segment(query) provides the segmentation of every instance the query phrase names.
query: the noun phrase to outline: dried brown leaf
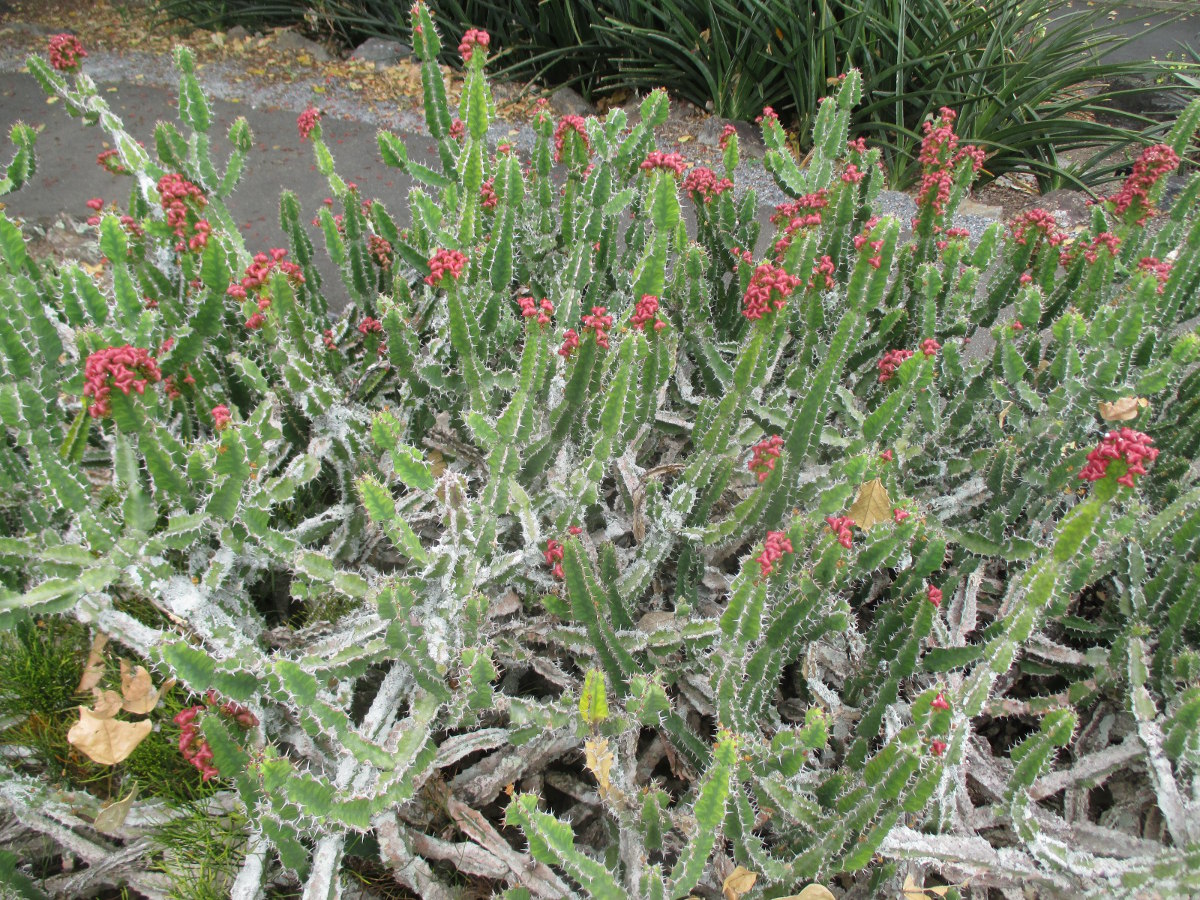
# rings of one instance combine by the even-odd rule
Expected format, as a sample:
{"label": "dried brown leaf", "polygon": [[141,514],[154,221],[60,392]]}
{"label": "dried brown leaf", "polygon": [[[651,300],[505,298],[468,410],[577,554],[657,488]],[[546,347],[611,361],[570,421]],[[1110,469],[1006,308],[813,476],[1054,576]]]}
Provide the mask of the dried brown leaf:
{"label": "dried brown leaf", "polygon": [[96,717],[106,719],[114,718],[121,709],[123,701],[121,695],[115,691],[101,689],[93,687],[92,692],[94,699],[92,711]]}
{"label": "dried brown leaf", "polygon": [[104,834],[116,834],[120,830],[128,815],[138,791],[138,787],[135,781],[133,788],[127,797],[109,804],[99,811],[93,823],[94,828]]}
{"label": "dried brown leaf", "polygon": [[614,761],[614,756],[610,749],[606,738],[590,739],[585,742],[585,764],[596,778],[599,786],[599,793],[602,799],[606,798],[612,789],[611,780],[611,772]]}
{"label": "dried brown leaf", "polygon": [[733,871],[724,881],[722,885],[722,892],[726,900],[737,900],[752,889],[757,879],[758,875],[739,865]]}
{"label": "dried brown leaf", "polygon": [[128,661],[122,659],[120,663],[121,679],[121,692],[124,699],[123,707],[126,711],[137,714],[147,714],[158,705],[162,693],[170,684],[164,684],[162,690],[155,690],[150,675],[144,667],[139,666],[131,671]]}
{"label": "dried brown leaf", "polygon": [[98,685],[104,674],[104,660],[103,651],[108,641],[108,636],[102,632],[96,632],[85,665],[84,671],[76,691],[80,693],[86,693]]}
{"label": "dried brown leaf", "polygon": [[1142,409],[1148,408],[1149,402],[1145,398],[1137,397],[1123,397],[1112,403],[1101,401],[1098,405],[1100,416],[1106,421],[1127,421],[1136,418]]}
{"label": "dried brown leaf", "polygon": [[68,741],[92,760],[103,765],[114,765],[125,760],[150,732],[152,727],[149,719],[133,723],[97,716],[93,711],[80,706],[80,719],[68,732]]}
{"label": "dried brown leaf", "polygon": [[809,884],[798,895],[791,895],[781,900],[837,900],[830,890],[822,885],[816,884]]}
{"label": "dried brown leaf", "polygon": [[890,521],[892,517],[892,505],[886,489],[880,479],[874,479],[861,485],[856,498],[848,514],[857,526],[865,531],[880,521]]}

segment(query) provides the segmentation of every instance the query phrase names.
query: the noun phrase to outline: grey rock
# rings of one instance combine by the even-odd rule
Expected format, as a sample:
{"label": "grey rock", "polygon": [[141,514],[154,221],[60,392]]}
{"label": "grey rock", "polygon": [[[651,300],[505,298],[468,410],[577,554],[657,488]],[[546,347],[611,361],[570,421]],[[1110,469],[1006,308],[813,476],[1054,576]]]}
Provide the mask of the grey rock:
{"label": "grey rock", "polygon": [[959,216],[973,216],[994,221],[998,221],[1003,218],[1003,207],[983,204],[966,197],[959,205],[957,212]]}
{"label": "grey rock", "polygon": [[235,25],[226,32],[226,36],[227,40],[236,41],[240,41],[245,40],[251,37],[251,33],[244,27],[240,25]]}
{"label": "grey rock", "polygon": [[281,30],[276,32],[274,42],[277,48],[284,50],[290,50],[307,53],[318,61],[328,61],[331,57],[323,46],[291,30]]}
{"label": "grey rock", "polygon": [[712,116],[705,120],[696,133],[697,143],[707,146],[718,146],[722,132],[727,125],[732,125],[738,132],[739,156],[744,159],[761,159],[766,153],[759,128],[751,123],[730,120]]}
{"label": "grey rock", "polygon": [[411,56],[412,50],[410,46],[400,41],[386,39],[378,37],[373,37],[368,39],[360,45],[352,52],[350,59],[373,62],[378,67],[382,65],[388,65],[407,58]]}
{"label": "grey rock", "polygon": [[1177,199],[1191,181],[1194,173],[1182,174],[1175,173],[1167,177],[1160,204],[1163,209],[1168,209],[1172,207]]}
{"label": "grey rock", "polygon": [[548,100],[550,109],[559,116],[570,115],[588,116],[595,114],[596,110],[594,106],[582,97],[579,93],[569,86],[564,86],[557,89],[550,94]]}
{"label": "grey rock", "polygon": [[0,33],[6,32],[11,33],[24,34],[41,37],[50,35],[56,33],[52,28],[35,23],[29,23],[17,21],[7,23],[0,29]]}
{"label": "grey rock", "polygon": [[1188,102],[1194,94],[1185,90],[1157,84],[1150,78],[1131,75],[1116,77],[1109,85],[1109,91],[1119,94],[1110,100],[1111,107],[1116,111],[1155,118],[1174,118],[1186,107]]}
{"label": "grey rock", "polygon": [[1036,208],[1041,208],[1053,215],[1059,226],[1065,229],[1070,230],[1086,225],[1091,220],[1090,197],[1084,192],[1066,189],[1056,189],[1034,198],[1021,211],[1026,212]]}

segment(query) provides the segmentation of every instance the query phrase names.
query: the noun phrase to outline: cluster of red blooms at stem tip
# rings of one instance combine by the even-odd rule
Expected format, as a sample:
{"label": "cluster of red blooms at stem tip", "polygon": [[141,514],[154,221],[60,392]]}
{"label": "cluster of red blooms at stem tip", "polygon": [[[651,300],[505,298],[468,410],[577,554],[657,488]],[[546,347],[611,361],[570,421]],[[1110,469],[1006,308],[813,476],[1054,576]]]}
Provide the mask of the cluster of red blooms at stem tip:
{"label": "cluster of red blooms at stem tip", "polygon": [[718,179],[715,173],[709,168],[701,166],[691,170],[684,179],[682,187],[694,203],[708,204],[716,197],[733,187],[732,182],[727,178]]}
{"label": "cluster of red blooms at stem tip", "polygon": [[64,72],[71,72],[76,70],[80,60],[88,56],[77,36],[67,33],[60,33],[50,36],[49,41],[49,60],[54,69]]}
{"label": "cluster of red blooms at stem tip", "polygon": [[173,720],[181,729],[178,746],[183,757],[202,773],[202,781],[207,782],[210,778],[219,777],[220,773],[213,763],[213,756],[211,748],[203,736],[197,719],[200,713],[215,706],[219,713],[244,728],[254,727],[260,723],[257,717],[246,708],[232,701],[228,701],[218,706],[216,694],[211,689],[206,692],[203,705],[197,705],[185,708],[174,716]]}
{"label": "cluster of red blooms at stem tip", "polygon": [[455,117],[452,121],[449,131],[449,137],[458,142],[464,141],[466,136],[466,126],[464,121],[460,118]]}
{"label": "cluster of red blooms at stem tip", "polygon": [[383,330],[383,325],[381,321],[370,316],[365,316],[358,326],[358,331],[365,336],[369,334],[380,334]]}
{"label": "cluster of red blooms at stem tip", "polygon": [[[893,378],[900,365],[914,355],[913,351],[905,349],[894,349],[886,352],[877,363],[878,373],[878,383],[885,383]],[[933,338],[926,338],[920,343],[919,350],[928,360],[936,355],[942,345]]]}
{"label": "cluster of red blooms at stem tip", "polygon": [[782,559],[785,553],[793,553],[793,547],[785,532],[777,531],[769,531],[764,542],[764,548],[762,552],[756,559],[761,568],[761,576],[765,579],[773,572],[775,563]]}
{"label": "cluster of red blooms at stem tip", "polygon": [[554,539],[549,539],[543,555],[546,565],[550,567],[552,574],[557,578],[564,579],[564,572],[561,564],[564,557],[563,545],[558,541]]}
{"label": "cluster of red blooms at stem tip", "polygon": [[933,585],[929,585],[927,588],[927,600],[936,608],[940,607],[940,605],[943,599],[943,592],[937,587]]}
{"label": "cluster of red blooms at stem tip", "polygon": [[231,413],[228,407],[222,404],[215,407],[210,411],[214,421],[214,429],[217,431],[222,431],[228,427],[232,422],[232,418]]}
{"label": "cluster of red blooms at stem tip", "polygon": [[825,520],[837,538],[839,544],[847,549],[851,548],[853,539],[852,530],[857,525],[852,518],[845,516],[827,516]]}
{"label": "cluster of red blooms at stem tip", "polygon": [[1134,476],[1147,474],[1143,461],[1155,461],[1160,451],[1152,446],[1153,438],[1144,433],[1125,427],[1117,431],[1109,432],[1086,457],[1087,463],[1078,476],[1080,480],[1098,481],[1106,477],[1110,464],[1115,460],[1124,461],[1127,470],[1117,478],[1117,483],[1131,488],[1135,486]]}
{"label": "cluster of red blooms at stem tip", "polygon": [[644,331],[646,325],[653,322],[652,327],[655,332],[660,331],[666,327],[666,322],[658,318],[659,299],[656,295],[644,294],[636,305],[635,310],[630,320],[630,325],[634,328]]}
{"label": "cluster of red blooms at stem tip", "polygon": [[907,510],[897,506],[893,511],[893,519],[896,524],[900,524],[910,517],[911,513]]}
{"label": "cluster of red blooms at stem tip", "polygon": [[940,109],[938,120],[925,122],[923,127],[924,135],[918,160],[923,172],[917,199],[918,207],[931,207],[936,214],[941,215],[950,196],[955,171],[961,161],[968,161],[973,172],[978,172],[983,164],[985,156],[983,149],[973,145],[958,146],[958,138],[952,127],[957,115],[954,110],[944,107]]}
{"label": "cluster of red blooms at stem tip", "polygon": [[308,140],[314,129],[318,126],[323,114],[321,110],[310,105],[297,117],[297,126],[300,137],[305,140]]}
{"label": "cluster of red blooms at stem tip", "polygon": [[99,153],[96,158],[97,164],[110,173],[116,175],[127,175],[132,173],[120,162],[118,149],[108,149]]}
{"label": "cluster of red blooms at stem tip", "polygon": [[478,47],[486,53],[490,43],[490,35],[485,31],[479,29],[471,28],[465,32],[457,48],[465,64],[472,59],[474,49]]}
{"label": "cluster of red blooms at stem tip", "polygon": [[1162,294],[1170,276],[1173,266],[1169,261],[1161,261],[1156,257],[1143,257],[1138,264],[1138,271],[1153,274],[1158,282],[1157,293]]}
{"label": "cluster of red blooms at stem tip", "polygon": [[1088,264],[1093,264],[1097,262],[1102,248],[1107,251],[1109,258],[1115,258],[1121,243],[1120,238],[1109,232],[1102,232],[1092,239],[1090,243],[1081,243],[1060,252],[1060,264],[1066,269],[1080,254]]}
{"label": "cluster of red blooms at stem tip", "polygon": [[804,281],[799,277],[788,273],[782,268],[777,268],[764,261],[755,268],[743,298],[743,316],[752,321],[760,320],[770,313],[784,309],[788,296]]}
{"label": "cluster of red blooms at stem tip", "polygon": [[1043,241],[1051,247],[1058,247],[1067,240],[1067,234],[1060,229],[1054,216],[1044,209],[1036,208],[1024,213],[1012,220],[1009,225],[1011,237],[1016,244],[1027,246],[1032,239],[1035,249]]}
{"label": "cluster of red blooms at stem tip", "polygon": [[582,316],[584,330],[590,330],[594,331],[597,346],[606,349],[610,346],[608,330],[613,326],[613,317],[607,314],[606,306],[593,306],[590,313]]}
{"label": "cluster of red blooms at stem tip", "polygon": [[243,278],[236,284],[230,285],[227,289],[227,294],[236,299],[244,301],[257,293],[256,305],[257,311],[252,314],[245,323],[245,327],[250,330],[256,330],[265,323],[265,313],[271,306],[272,299],[268,291],[268,282],[272,272],[277,270],[282,273],[294,284],[304,284],[304,277],[301,267],[284,259],[288,251],[282,248],[271,248],[268,253],[257,253],[247,267]]}
{"label": "cluster of red blooms at stem tip", "polygon": [[390,242],[378,235],[371,235],[368,240],[368,252],[374,263],[380,267],[384,272],[390,271],[393,261],[393,248]]}
{"label": "cluster of red blooms at stem tip", "polygon": [[439,286],[447,275],[456,280],[460,277],[467,262],[466,256],[458,250],[438,249],[428,262],[431,272],[425,279],[425,283],[431,286]]}
{"label": "cluster of red blooms at stem tip", "polygon": [[774,468],[783,448],[784,440],[780,435],[774,435],[759,442],[752,447],[752,457],[747,465],[748,470],[755,474],[759,483],[765,482]]}
{"label": "cluster of red blooms at stem tip", "polygon": [[683,174],[686,168],[686,162],[681,154],[673,152],[664,153],[659,151],[650,151],[639,167],[642,172],[649,175],[658,170],[666,171],[677,177]]}
{"label": "cluster of red blooms at stem tip", "polygon": [[1149,193],[1161,177],[1178,168],[1180,158],[1169,145],[1159,144],[1146,148],[1135,163],[1132,171],[1117,194],[1106,199],[1113,204],[1113,210],[1116,215],[1131,219],[1140,227],[1157,212],[1150,200]]}
{"label": "cluster of red blooms at stem tip", "polygon": [[723,127],[719,140],[719,146],[722,151],[726,150],[729,140],[737,137],[737,129],[733,124],[728,124]]}
{"label": "cluster of red blooms at stem tip", "polygon": [[872,254],[868,259],[868,264],[878,270],[882,264],[881,251],[884,243],[883,239],[871,239],[871,231],[880,221],[879,217],[872,217],[865,223],[863,231],[852,240],[856,251],[861,251],[864,246],[868,246]]}
{"label": "cluster of red blooms at stem tip", "polygon": [[590,155],[590,144],[587,136],[585,119],[578,115],[563,115],[556,127],[553,138],[555,150],[554,155],[555,162],[562,162],[567,136],[574,132],[582,142],[586,155]]}
{"label": "cluster of red blooms at stem tip", "polygon": [[523,296],[518,298],[522,317],[535,319],[539,325],[545,325],[549,323],[555,311],[553,303],[545,297],[539,302],[535,301],[532,297]]}
{"label": "cluster of red blooms at stem tip", "polygon": [[[119,220],[120,225],[133,237],[142,237],[144,232],[137,220],[128,215],[120,215]],[[104,209],[104,202],[102,198],[96,197],[88,200],[85,205],[94,212],[98,213]],[[99,215],[92,215],[87,220],[87,225],[92,226],[100,225],[101,219]],[[207,221],[203,224],[207,229]],[[207,232],[205,232],[205,241],[207,236]]]}
{"label": "cluster of red blooms at stem tip", "polygon": [[110,396],[113,386],[127,396],[132,391],[142,395],[148,385],[163,380],[156,360],[147,350],[126,344],[120,347],[109,347],[91,353],[85,363],[83,395],[92,401],[88,409],[89,415],[94,418],[106,417],[111,414]]}
{"label": "cluster of red blooms at stem tip", "polygon": [[481,208],[490,210],[495,208],[498,204],[498,197],[494,188],[494,178],[487,178],[481,185],[479,195]]}
{"label": "cluster of red blooms at stem tip", "polygon": [[161,206],[166,214],[167,223],[178,239],[174,249],[179,253],[187,251],[197,252],[206,246],[211,227],[206,219],[200,217],[200,213],[207,205],[207,200],[202,190],[179,174],[169,173],[161,177],[157,185]]}

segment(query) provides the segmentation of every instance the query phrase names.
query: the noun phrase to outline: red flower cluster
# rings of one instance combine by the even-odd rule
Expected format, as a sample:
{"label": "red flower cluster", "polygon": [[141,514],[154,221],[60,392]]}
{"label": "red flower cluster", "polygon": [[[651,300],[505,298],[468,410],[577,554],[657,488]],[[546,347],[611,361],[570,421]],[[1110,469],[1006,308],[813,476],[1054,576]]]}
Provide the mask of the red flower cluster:
{"label": "red flower cluster", "polygon": [[850,517],[842,516],[827,516],[825,520],[837,537],[839,543],[846,549],[850,549],[852,545],[852,530],[856,524]]}
{"label": "red flower cluster", "polygon": [[949,245],[951,239],[964,240],[969,237],[969,230],[962,228],[957,228],[953,227],[944,229],[940,226],[934,226],[934,233],[943,235],[943,238],[935,241],[935,245],[939,251],[944,251]]}
{"label": "red flower cluster", "polygon": [[486,52],[490,42],[490,36],[486,31],[472,28],[466,31],[461,40],[458,49],[464,63],[469,62],[472,57],[474,48],[478,47]]}
{"label": "red flower cluster", "polygon": [[857,165],[853,163],[848,163],[841,176],[842,182],[846,184],[859,184],[865,176],[865,173],[860,170]]}
{"label": "red flower cluster", "polygon": [[547,543],[547,547],[543,554],[547,566],[551,567],[552,574],[559,579],[565,578],[561,563],[564,557],[563,547],[559,541],[550,538]]}
{"label": "red flower cluster", "polygon": [[124,175],[131,174],[129,170],[119,162],[119,152],[115,149],[109,149],[98,154],[96,159],[97,164],[112,174],[117,175]]}
{"label": "red flower cluster", "polygon": [[659,169],[673,173],[677,177],[683,174],[686,167],[686,163],[682,155],[678,153],[663,153],[659,151],[651,151],[639,167],[642,171],[649,175],[655,170]]}
{"label": "red flower cluster", "polygon": [[900,365],[906,360],[913,356],[913,352],[905,349],[887,351],[878,362],[878,383],[885,383],[891,379]]}
{"label": "red flower cluster", "polygon": [[682,186],[694,202],[710,203],[713,198],[733,187],[731,180],[724,178],[718,180],[715,174],[710,168],[700,166],[691,170],[684,179]]}
{"label": "red flower cluster", "polygon": [[941,349],[941,345],[934,338],[925,338],[920,345],[920,351],[925,355],[927,359],[932,358]]}
{"label": "red flower cluster", "polygon": [[735,126],[731,124],[728,124],[723,127],[719,140],[719,146],[722,151],[726,149],[728,142],[730,138],[737,135],[737,130]]}
{"label": "red flower cluster", "polygon": [[666,323],[657,318],[659,306],[659,298],[653,295],[645,294],[637,304],[633,315],[630,320],[631,326],[643,331],[646,324],[652,322],[654,331],[659,331],[666,327]]}
{"label": "red flower cluster", "polygon": [[[185,759],[201,771],[204,782],[221,774],[213,764],[213,757],[211,748],[203,737],[197,718],[208,707],[216,706],[216,694],[211,689],[205,695],[205,705],[197,705],[183,709],[173,717],[173,721],[182,728],[178,746]],[[232,701],[228,701],[217,708],[220,713],[244,728],[251,728],[260,722],[256,716],[244,707]]]}
{"label": "red flower cluster", "polygon": [[377,334],[383,332],[383,326],[381,321],[369,316],[365,316],[358,326],[358,331],[365,336],[368,334]]}
{"label": "red flower cluster", "polygon": [[1068,236],[1059,229],[1056,220],[1053,215],[1041,208],[1035,208],[1014,219],[1010,224],[1010,230],[1012,238],[1017,244],[1026,245],[1030,239],[1030,232],[1034,232],[1033,240],[1043,239],[1052,247],[1062,245]]}
{"label": "red flower cluster", "polygon": [[893,461],[894,457],[893,451],[891,449],[887,449],[879,454],[879,458],[881,462],[889,463]]}
{"label": "red flower cluster", "polygon": [[929,585],[927,589],[927,599],[936,608],[940,607],[940,605],[943,599],[943,593],[939,588],[932,585]]}
{"label": "red flower cluster", "polygon": [[793,552],[793,546],[784,532],[776,531],[769,531],[766,537],[763,551],[755,560],[760,564],[762,577],[767,578],[774,569],[774,564],[782,558],[784,554]]}
{"label": "red flower cluster", "polygon": [[1078,476],[1080,480],[1097,481],[1105,478],[1110,462],[1121,458],[1127,465],[1126,472],[1117,479],[1117,483],[1131,488],[1135,486],[1133,476],[1147,474],[1142,461],[1156,459],[1160,451],[1152,446],[1153,438],[1142,432],[1125,427],[1118,431],[1111,432],[1102,439],[1100,443],[1087,457],[1087,464]]}
{"label": "red flower cluster", "polygon": [[481,206],[485,209],[494,209],[498,203],[498,197],[494,188],[494,178],[488,178],[481,185],[479,194],[481,202]]}
{"label": "red flower cluster", "polygon": [[567,329],[564,335],[564,339],[562,344],[556,353],[565,359],[569,358],[572,352],[579,347],[580,341],[578,333],[573,329]]}
{"label": "red flower cluster", "polygon": [[950,703],[945,699],[943,691],[942,693],[940,690],[930,705],[932,710],[947,711],[950,709]]}
{"label": "red flower cluster", "polygon": [[524,296],[518,298],[522,316],[526,318],[536,318],[538,325],[545,325],[549,323],[551,317],[554,313],[554,304],[545,297],[538,303],[531,297]]}
{"label": "red flower cluster", "polygon": [[781,436],[775,435],[761,441],[752,447],[752,457],[747,467],[752,472],[756,474],[759,483],[764,482],[775,468],[776,461],[780,457],[784,441]]}
{"label": "red flower cluster", "polygon": [[896,524],[900,524],[907,519],[911,515],[910,512],[902,508],[896,507],[893,511],[893,519]]}
{"label": "red flower cluster", "polygon": [[778,123],[779,117],[775,110],[772,107],[768,106],[763,108],[762,114],[755,118],[755,124],[760,124],[773,121]]}
{"label": "red flower cluster", "polygon": [[50,37],[49,42],[49,57],[52,67],[60,71],[68,72],[73,71],[78,67],[80,59],[88,56],[77,36],[61,32]]}
{"label": "red flower cluster", "polygon": [[133,347],[127,344],[121,347],[110,347],[91,353],[85,364],[83,395],[92,398],[88,411],[93,418],[105,417],[111,413],[111,407],[108,399],[113,386],[127,396],[131,390],[142,395],[148,385],[163,380],[155,358],[145,349]]}
{"label": "red flower cluster", "polygon": [[432,286],[437,286],[442,282],[447,274],[452,278],[456,280],[460,277],[467,261],[466,256],[457,250],[438,249],[428,263],[432,273],[425,278],[425,283]]}
{"label": "red flower cluster", "polygon": [[450,138],[456,141],[461,142],[465,140],[466,132],[466,127],[464,122],[459,118],[455,118],[452,122],[450,127],[449,134]]}
{"label": "red flower cluster", "polygon": [[918,159],[923,171],[922,180],[917,199],[918,206],[930,204],[937,214],[941,214],[950,195],[954,171],[960,161],[969,160],[974,171],[978,171],[982,166],[985,154],[981,148],[971,145],[958,146],[958,139],[953,130],[953,124],[957,114],[951,109],[942,107],[936,122],[928,121],[923,125],[924,137]]}
{"label": "red flower cluster", "polygon": [[1177,168],[1180,161],[1178,156],[1170,146],[1163,144],[1147,147],[1134,165],[1133,170],[1118,193],[1106,199],[1114,204],[1113,208],[1116,215],[1123,215],[1132,208],[1138,216],[1136,222],[1140,227],[1157,212],[1149,202],[1149,192],[1161,177]]}
{"label": "red flower cluster", "polygon": [[1093,239],[1090,244],[1083,244],[1060,252],[1060,264],[1066,268],[1076,257],[1079,252],[1090,265],[1096,263],[1099,257],[1099,252],[1102,247],[1107,250],[1110,258],[1116,257],[1121,241],[1117,236],[1109,232],[1102,232]]}
{"label": "red flower cluster", "polygon": [[813,276],[808,283],[809,289],[818,289],[818,285],[825,290],[829,290],[835,287],[834,275],[836,271],[835,265],[830,255],[822,255],[814,265]]}
{"label": "red flower cluster", "polygon": [[805,219],[802,225],[821,225],[821,215],[819,211],[829,206],[827,189],[821,189],[816,192],[804,195],[793,201],[776,205],[775,212],[771,215],[770,220],[774,225],[779,225],[785,222],[791,223],[797,216]]}
{"label": "red flower cluster", "polygon": [[270,248],[269,255],[260,252],[254,256],[251,264],[246,267],[245,274],[238,284],[230,285],[227,289],[227,295],[243,301],[253,292],[258,291],[257,306],[258,311],[252,314],[244,325],[247,329],[254,330],[262,326],[265,320],[263,313],[271,307],[271,298],[265,288],[272,272],[277,269],[285,274],[291,282],[298,284],[304,282],[302,270],[298,265],[284,260],[288,250],[281,248]]}
{"label": "red flower cluster", "polygon": [[160,179],[157,186],[161,199],[161,205],[166,214],[167,223],[179,239],[175,246],[176,252],[182,253],[186,249],[194,252],[203,249],[206,245],[211,228],[207,220],[199,217],[199,213],[207,204],[207,200],[200,188],[177,174],[167,174]]}
{"label": "red flower cluster", "polygon": [[553,138],[555,149],[554,158],[556,162],[561,162],[566,137],[568,133],[572,131],[576,132],[590,154],[590,146],[586,132],[586,125],[583,117],[576,115],[565,115],[560,120],[555,130]]}
{"label": "red flower cluster", "polygon": [[371,235],[368,240],[368,251],[375,264],[385,271],[390,271],[393,260],[393,246],[384,238],[377,235]]}
{"label": "red flower cluster", "polygon": [[1142,272],[1148,272],[1154,274],[1160,284],[1156,292],[1162,293],[1169,278],[1172,268],[1172,263],[1165,261],[1161,261],[1155,257],[1143,257],[1138,264],[1138,270]]}
{"label": "red flower cluster", "polygon": [[218,405],[211,410],[211,414],[213,418],[215,430],[219,431],[223,430],[231,424],[232,420],[231,414],[229,408],[224,405]]}
{"label": "red flower cluster", "polygon": [[297,125],[299,134],[301,138],[307,140],[320,121],[323,115],[321,110],[312,106],[308,106],[297,118]]}
{"label": "red flower cluster", "polygon": [[591,314],[582,316],[582,320],[585,330],[591,328],[595,333],[597,346],[608,349],[610,345],[608,331],[612,326],[614,317],[606,314],[606,307],[596,306],[591,308]]}
{"label": "red flower cluster", "polygon": [[934,756],[941,757],[948,747],[947,743],[939,739],[935,739],[931,741],[930,748]]}
{"label": "red flower cluster", "polygon": [[743,315],[750,320],[759,320],[772,311],[779,311],[786,305],[786,301],[794,289],[802,283],[802,279],[764,262],[755,269],[743,298]]}

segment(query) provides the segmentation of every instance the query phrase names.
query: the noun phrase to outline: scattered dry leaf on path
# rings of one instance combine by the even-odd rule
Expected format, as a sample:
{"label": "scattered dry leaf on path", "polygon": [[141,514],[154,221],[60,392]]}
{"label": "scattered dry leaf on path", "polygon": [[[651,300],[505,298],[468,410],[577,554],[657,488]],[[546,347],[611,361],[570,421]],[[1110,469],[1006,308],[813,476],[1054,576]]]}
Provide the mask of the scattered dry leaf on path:
{"label": "scattered dry leaf on path", "polygon": [[856,498],[848,514],[857,526],[864,530],[870,529],[875,523],[891,520],[892,514],[891,501],[883,484],[879,479],[874,479],[861,485]]}
{"label": "scattered dry leaf on path", "polygon": [[93,711],[80,706],[80,719],[68,732],[68,741],[92,760],[103,765],[114,765],[126,759],[150,732],[152,727],[150,720],[133,723],[97,716]]}
{"label": "scattered dry leaf on path", "polygon": [[737,900],[752,889],[757,879],[757,874],[739,865],[733,871],[724,881],[722,885],[722,892],[726,900]]}

